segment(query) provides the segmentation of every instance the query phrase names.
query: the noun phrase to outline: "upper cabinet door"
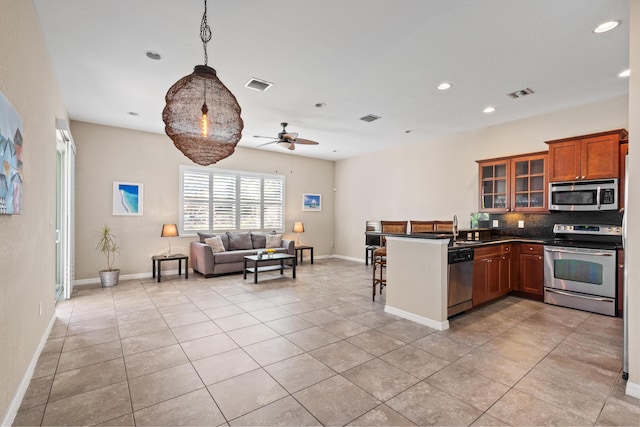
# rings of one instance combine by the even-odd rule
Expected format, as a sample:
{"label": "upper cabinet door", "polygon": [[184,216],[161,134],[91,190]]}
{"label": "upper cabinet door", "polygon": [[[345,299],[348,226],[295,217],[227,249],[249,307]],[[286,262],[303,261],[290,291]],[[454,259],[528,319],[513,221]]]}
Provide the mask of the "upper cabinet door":
{"label": "upper cabinet door", "polygon": [[619,146],[620,140],[617,134],[603,136],[583,139],[581,146],[582,151],[581,158],[582,172],[581,179],[591,179],[618,178],[619,174]]}
{"label": "upper cabinet door", "polygon": [[619,142],[627,136],[626,130],[621,129],[603,133],[546,142],[549,146],[549,182],[619,178]]}
{"label": "upper cabinet door", "polygon": [[510,211],[510,188],[509,184],[510,178],[510,161],[506,159],[494,161],[479,161],[479,182],[480,186],[479,191],[479,210],[483,212],[488,212],[502,213]]}
{"label": "upper cabinet door", "polygon": [[561,142],[553,144],[549,143],[549,181],[553,182],[564,181],[570,181],[579,180],[581,175],[581,150],[580,141],[574,141]]}
{"label": "upper cabinet door", "polygon": [[547,211],[547,197],[548,185],[546,169],[547,158],[547,154],[540,154],[536,155],[531,155],[514,157],[511,161],[511,191],[512,211],[519,212],[542,212]]}

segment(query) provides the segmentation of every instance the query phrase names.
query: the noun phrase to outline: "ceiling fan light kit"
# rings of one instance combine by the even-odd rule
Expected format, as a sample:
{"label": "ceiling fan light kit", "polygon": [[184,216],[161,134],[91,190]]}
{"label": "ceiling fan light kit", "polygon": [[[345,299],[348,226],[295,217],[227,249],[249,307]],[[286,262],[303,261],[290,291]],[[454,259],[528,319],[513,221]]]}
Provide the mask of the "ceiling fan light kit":
{"label": "ceiling fan light kit", "polygon": [[168,91],[165,98],[166,105],[163,111],[163,120],[165,124],[165,131],[176,147],[187,157],[196,163],[205,166],[215,163],[231,155],[241,137],[243,122],[240,115],[241,109],[235,97],[218,78],[215,70],[208,66],[207,44],[211,37],[211,30],[207,22],[207,0],[204,0],[204,12],[201,24],[201,38],[204,49],[205,65],[195,65],[193,73],[178,80]]}

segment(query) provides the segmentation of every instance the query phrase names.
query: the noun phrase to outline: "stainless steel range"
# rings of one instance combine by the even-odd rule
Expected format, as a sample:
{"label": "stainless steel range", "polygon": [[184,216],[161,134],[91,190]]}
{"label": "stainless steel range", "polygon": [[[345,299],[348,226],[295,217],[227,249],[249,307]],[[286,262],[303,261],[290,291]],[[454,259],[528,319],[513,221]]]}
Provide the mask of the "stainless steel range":
{"label": "stainless steel range", "polygon": [[554,240],[545,244],[544,251],[545,268],[544,273],[544,302],[612,316],[616,316],[616,285],[617,271],[616,250],[622,243],[622,227],[614,225],[555,224],[554,229]]}

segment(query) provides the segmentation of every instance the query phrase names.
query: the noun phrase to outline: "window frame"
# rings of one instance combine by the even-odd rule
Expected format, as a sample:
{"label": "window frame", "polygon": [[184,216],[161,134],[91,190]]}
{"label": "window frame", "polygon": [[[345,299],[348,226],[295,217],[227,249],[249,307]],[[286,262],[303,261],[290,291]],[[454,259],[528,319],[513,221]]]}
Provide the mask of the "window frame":
{"label": "window frame", "polygon": [[[286,186],[286,175],[273,174],[185,165],[179,165],[179,233],[183,236],[195,236],[198,232],[207,233],[217,233],[247,231],[269,232],[273,231],[283,233],[285,228],[286,200],[285,194]],[[208,178],[208,197],[193,198],[189,201],[185,200],[185,174],[190,172]],[[201,205],[201,211],[206,211],[208,225],[206,229],[192,227],[185,231],[185,207],[188,203],[194,206]],[[235,189],[233,193],[233,198],[214,199],[214,183],[215,177],[219,177],[223,185],[229,185],[230,177],[235,180]],[[227,210],[231,212],[234,219],[234,227],[215,228],[214,207],[223,208],[227,205]],[[256,206],[259,211],[259,227],[249,226],[242,227],[243,221],[243,207],[245,212],[255,211]],[[242,182],[255,184],[256,177],[260,180],[260,191],[259,200],[249,191],[251,197],[243,199],[241,189],[251,189],[251,185],[244,187]],[[276,223],[278,206],[280,210],[280,223],[278,227],[265,227],[265,208],[272,212],[276,212]],[[276,183],[276,191],[269,200],[265,200],[265,182]],[[221,194],[230,190],[223,187]],[[254,217],[251,225],[256,225]],[[279,183],[280,194],[277,193]]]}

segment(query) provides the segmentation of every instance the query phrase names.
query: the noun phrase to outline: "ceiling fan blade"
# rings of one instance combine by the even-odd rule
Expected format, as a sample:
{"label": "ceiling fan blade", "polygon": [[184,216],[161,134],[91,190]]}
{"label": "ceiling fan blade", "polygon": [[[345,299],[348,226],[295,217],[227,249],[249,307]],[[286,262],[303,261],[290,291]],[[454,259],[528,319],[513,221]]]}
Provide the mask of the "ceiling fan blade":
{"label": "ceiling fan blade", "polygon": [[292,132],[291,133],[287,132],[288,133],[282,133],[281,136],[282,139],[292,140],[296,140],[298,133]]}
{"label": "ceiling fan blade", "polygon": [[252,137],[257,138],[263,138],[276,139],[275,137],[271,136],[265,136],[255,135]]}
{"label": "ceiling fan blade", "polygon": [[295,145],[294,143],[290,143],[290,144],[288,148],[288,149],[292,151],[295,150]]}
{"label": "ceiling fan blade", "polygon": [[295,143],[298,144],[314,145],[318,145],[320,143],[310,140],[306,139],[302,139],[298,138],[299,139],[295,139]]}
{"label": "ceiling fan blade", "polygon": [[279,142],[278,140],[272,140],[274,141],[270,141],[259,145],[256,147],[261,147],[271,144]]}

